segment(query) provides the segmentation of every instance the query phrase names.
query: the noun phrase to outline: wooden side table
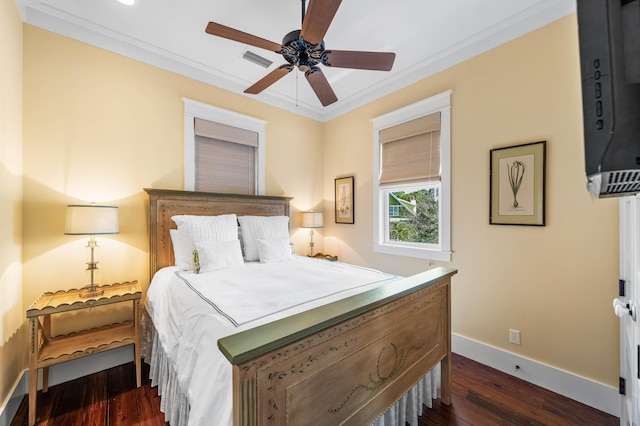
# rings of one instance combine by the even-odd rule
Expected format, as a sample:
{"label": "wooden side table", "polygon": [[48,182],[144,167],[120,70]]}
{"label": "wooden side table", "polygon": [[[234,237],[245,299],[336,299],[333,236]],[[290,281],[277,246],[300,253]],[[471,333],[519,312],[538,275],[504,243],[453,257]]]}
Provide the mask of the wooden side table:
{"label": "wooden side table", "polygon": [[[134,344],[137,387],[141,386],[140,329],[140,309],[141,289],[137,281],[100,286],[104,291],[103,295],[96,298],[81,298],[79,289],[42,294],[25,312],[29,322],[31,336],[30,343],[29,388],[29,425],[35,425],[38,369],[43,368],[43,393],[48,391],[48,374],[49,366],[63,362],[127,345]],[[51,336],[51,315],[76,310],[125,302],[132,301],[133,320],[58,336]]]}

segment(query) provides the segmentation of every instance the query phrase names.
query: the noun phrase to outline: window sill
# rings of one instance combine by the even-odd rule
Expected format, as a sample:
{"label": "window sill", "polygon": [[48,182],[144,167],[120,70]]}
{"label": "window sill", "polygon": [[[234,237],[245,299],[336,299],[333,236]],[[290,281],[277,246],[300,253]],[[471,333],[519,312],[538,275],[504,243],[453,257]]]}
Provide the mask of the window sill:
{"label": "window sill", "polygon": [[410,247],[388,244],[373,244],[374,252],[379,253],[410,257],[440,261],[450,262],[452,252],[442,250]]}

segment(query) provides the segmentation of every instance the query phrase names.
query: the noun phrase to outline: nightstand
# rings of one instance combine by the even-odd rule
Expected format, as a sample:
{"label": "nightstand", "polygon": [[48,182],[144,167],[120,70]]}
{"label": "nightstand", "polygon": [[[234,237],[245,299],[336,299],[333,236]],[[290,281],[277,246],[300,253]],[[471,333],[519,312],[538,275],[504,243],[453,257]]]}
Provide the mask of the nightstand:
{"label": "nightstand", "polygon": [[[96,298],[81,298],[79,289],[42,294],[26,311],[30,329],[29,400],[29,425],[34,425],[36,416],[36,402],[38,369],[43,368],[42,392],[48,392],[48,369],[52,365],[123,346],[133,344],[135,356],[137,387],[141,386],[140,331],[140,308],[141,290],[138,281],[99,286],[104,291],[103,295]],[[125,302],[132,302],[132,320],[88,330],[84,330],[63,335],[51,336],[51,315],[66,312]]]}

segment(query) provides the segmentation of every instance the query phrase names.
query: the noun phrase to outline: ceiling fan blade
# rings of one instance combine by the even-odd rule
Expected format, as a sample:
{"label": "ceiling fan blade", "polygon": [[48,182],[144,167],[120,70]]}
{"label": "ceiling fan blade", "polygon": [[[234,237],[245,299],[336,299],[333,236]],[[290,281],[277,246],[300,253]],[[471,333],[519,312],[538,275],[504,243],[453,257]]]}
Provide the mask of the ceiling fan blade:
{"label": "ceiling fan blade", "polygon": [[261,92],[271,85],[273,84],[293,70],[293,66],[287,64],[286,65],[282,65],[245,90],[243,91],[246,93],[253,94],[257,94]]}
{"label": "ceiling fan blade", "polygon": [[276,52],[280,52],[282,50],[282,46],[278,43],[273,42],[223,25],[213,22],[209,22],[206,28],[206,33],[213,35],[232,40],[257,47]]}
{"label": "ceiling fan blade", "polygon": [[343,68],[348,68],[370,70],[390,71],[392,67],[396,56],[394,52],[376,52],[354,51],[326,50],[322,57],[322,63],[327,66]]}
{"label": "ceiling fan blade", "polygon": [[300,36],[307,42],[316,45],[321,43],[341,3],[341,0],[310,0],[304,19]]}
{"label": "ceiling fan blade", "polygon": [[305,75],[313,90],[323,106],[327,106],[337,101],[337,98],[325,76],[319,68],[312,68],[306,72]]}

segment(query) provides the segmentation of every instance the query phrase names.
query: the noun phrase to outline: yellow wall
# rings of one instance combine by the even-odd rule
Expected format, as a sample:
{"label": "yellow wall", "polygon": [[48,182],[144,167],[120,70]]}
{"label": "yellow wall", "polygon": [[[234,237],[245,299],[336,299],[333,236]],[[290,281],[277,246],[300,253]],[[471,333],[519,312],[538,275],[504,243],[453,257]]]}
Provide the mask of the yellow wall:
{"label": "yellow wall", "polygon": [[[460,270],[453,280],[453,332],[467,337],[615,387],[619,371],[618,321],[611,311],[611,299],[616,296],[618,272],[618,201],[614,199],[592,202],[585,188],[578,45],[576,16],[572,15],[325,124],[325,211],[333,211],[333,177],[356,175],[355,225],[335,225],[331,216],[326,218],[324,249],[346,261],[371,265],[399,274],[411,274],[430,266],[427,261],[372,253],[372,246],[372,118],[452,88],[452,261],[449,265]],[[489,149],[541,140],[547,140],[547,226],[539,227],[489,225]],[[521,330],[522,343],[519,347],[508,342],[508,328]]]}
{"label": "yellow wall", "polygon": [[[27,305],[44,291],[73,288],[83,285],[86,238],[63,235],[66,204],[94,202],[119,205],[120,234],[99,238],[101,281],[105,283],[138,279],[145,290],[148,285],[148,214],[145,187],[183,189],[183,97],[266,120],[266,194],[292,196],[292,228],[297,248],[305,245],[307,234],[298,228],[297,211],[311,208],[322,199],[322,166],[321,123],[195,81],[25,24],[24,37],[25,126],[24,139],[24,297]],[[86,321],[106,322],[104,318],[94,315]],[[68,320],[55,331],[66,330],[72,326]],[[302,161],[313,157],[313,162]]]}
{"label": "yellow wall", "polygon": [[0,331],[0,415],[16,382],[20,377],[25,364],[27,351],[25,334],[26,330],[22,300],[22,264],[21,260],[22,242],[22,148],[23,144],[22,125],[22,55],[23,39],[21,18],[12,0],[0,0],[0,89],[0,316],[1,320]]}

